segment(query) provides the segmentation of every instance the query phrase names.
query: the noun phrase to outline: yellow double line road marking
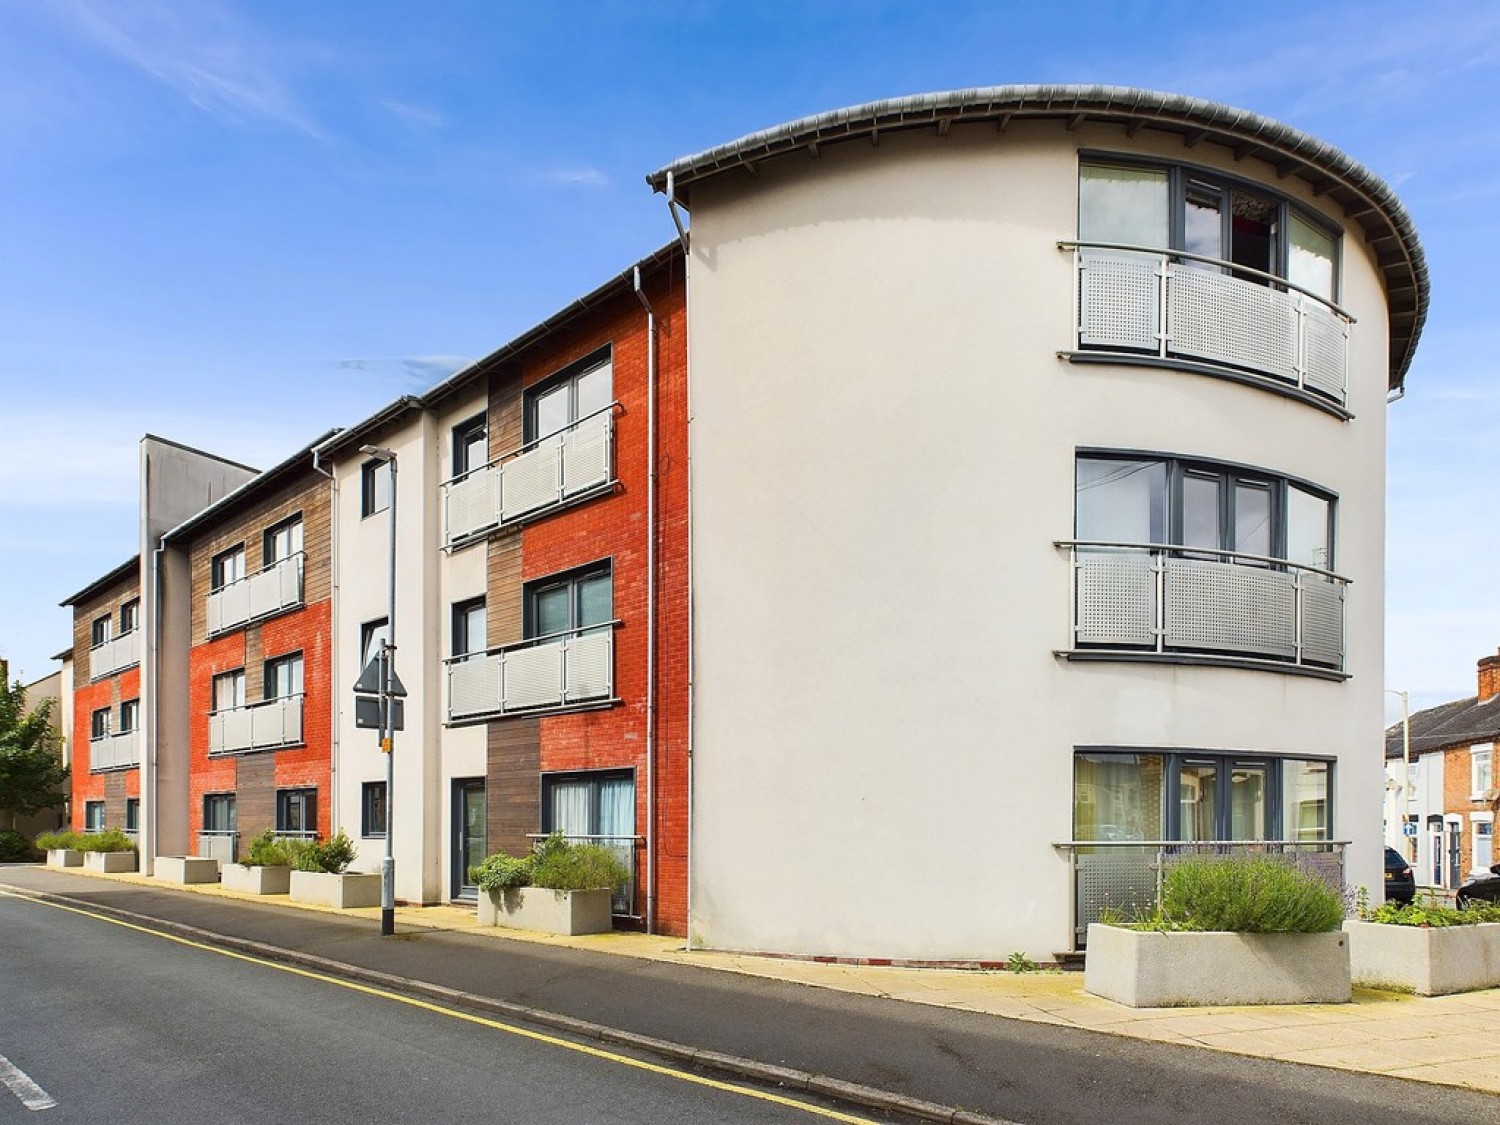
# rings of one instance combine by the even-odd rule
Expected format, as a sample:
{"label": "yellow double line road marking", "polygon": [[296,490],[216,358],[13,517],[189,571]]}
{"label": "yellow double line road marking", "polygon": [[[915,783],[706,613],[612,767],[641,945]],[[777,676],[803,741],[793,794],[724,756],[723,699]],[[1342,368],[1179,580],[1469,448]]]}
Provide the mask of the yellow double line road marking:
{"label": "yellow double line road marking", "polygon": [[698,1086],[782,1106],[829,1120],[857,1125],[877,1125],[872,1120],[772,1093],[713,1079],[687,1071],[630,1057],[622,1054],[458,1010],[372,986],[210,945],[84,909],[30,896],[0,890],[0,896],[36,903],[225,957],[336,986],[470,1023],[514,1036]]}

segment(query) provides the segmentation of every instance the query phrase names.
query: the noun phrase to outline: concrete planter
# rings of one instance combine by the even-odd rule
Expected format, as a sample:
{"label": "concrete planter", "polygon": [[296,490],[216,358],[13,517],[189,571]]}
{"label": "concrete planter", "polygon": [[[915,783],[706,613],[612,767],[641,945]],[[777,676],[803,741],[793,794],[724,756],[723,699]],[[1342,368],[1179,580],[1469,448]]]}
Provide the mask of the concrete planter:
{"label": "concrete planter", "polygon": [[382,876],[378,873],[342,873],[338,874],[292,870],[290,874],[289,892],[292,901],[345,909],[380,906]]}
{"label": "concrete planter", "polygon": [[1369,987],[1395,989],[1430,996],[1500,987],[1500,923],[1431,928],[1401,926],[1348,920],[1344,927],[1349,937],[1353,982]]}
{"label": "concrete planter", "polygon": [[226,889],[248,894],[260,895],[289,894],[292,869],[288,866],[252,866],[235,863],[224,864],[220,870],[221,886]]}
{"label": "concrete planter", "polygon": [[84,853],[74,849],[51,849],[46,852],[46,865],[50,867],[68,868],[82,866]]}
{"label": "concrete planter", "polygon": [[83,855],[83,866],[86,871],[97,873],[119,873],[136,872],[138,864],[137,852],[131,851],[106,852],[85,851]]}
{"label": "concrete planter", "polygon": [[157,856],[153,868],[154,877],[163,881],[185,885],[194,884],[214,883],[219,881],[219,864],[217,860],[203,857]]}
{"label": "concrete planter", "polygon": [[1345,1003],[1351,999],[1349,937],[1341,931],[1315,934],[1250,934],[1211,932],[1163,932],[1090,924],[1085,969],[1085,991],[1134,1007],[1331,1003]]}
{"label": "concrete planter", "polygon": [[566,935],[607,932],[612,929],[611,903],[612,892],[606,888],[577,891],[564,891],[533,887],[524,887],[506,890],[480,891],[478,899],[478,920],[480,925],[501,926]]}

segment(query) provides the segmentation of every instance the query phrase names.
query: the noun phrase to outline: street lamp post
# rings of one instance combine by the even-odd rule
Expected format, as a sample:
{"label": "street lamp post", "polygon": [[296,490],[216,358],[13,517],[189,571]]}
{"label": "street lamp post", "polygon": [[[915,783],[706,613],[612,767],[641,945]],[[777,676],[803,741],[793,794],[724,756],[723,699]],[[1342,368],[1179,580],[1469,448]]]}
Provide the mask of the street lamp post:
{"label": "street lamp post", "polygon": [[1410,862],[1412,847],[1407,841],[1406,826],[1410,810],[1410,733],[1408,692],[1404,690],[1385,689],[1385,693],[1395,695],[1400,699],[1402,722],[1403,765],[1401,784],[1401,806],[1398,813],[1398,817],[1402,838],[1402,849]]}
{"label": "street lamp post", "polygon": [[394,698],[392,691],[394,671],[396,608],[397,482],[397,454],[391,449],[365,445],[360,447],[360,452],[388,466],[390,479],[389,516],[389,576],[387,634],[381,645],[380,694],[380,747],[386,758],[385,830],[384,853],[382,863],[381,936],[394,935],[394,857],[393,853],[394,801]]}

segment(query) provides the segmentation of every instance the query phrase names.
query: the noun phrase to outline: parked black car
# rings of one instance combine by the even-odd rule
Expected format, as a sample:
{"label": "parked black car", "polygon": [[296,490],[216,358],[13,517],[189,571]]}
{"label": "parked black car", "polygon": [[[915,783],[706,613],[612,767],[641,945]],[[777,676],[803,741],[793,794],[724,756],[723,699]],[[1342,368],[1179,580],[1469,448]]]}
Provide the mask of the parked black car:
{"label": "parked black car", "polygon": [[1385,847],[1385,901],[1404,905],[1412,902],[1415,895],[1415,882],[1412,868],[1396,849],[1389,847]]}
{"label": "parked black car", "polygon": [[1461,908],[1471,903],[1500,903],[1500,863],[1490,867],[1490,874],[1478,876],[1463,884],[1459,889],[1456,896],[1457,905]]}

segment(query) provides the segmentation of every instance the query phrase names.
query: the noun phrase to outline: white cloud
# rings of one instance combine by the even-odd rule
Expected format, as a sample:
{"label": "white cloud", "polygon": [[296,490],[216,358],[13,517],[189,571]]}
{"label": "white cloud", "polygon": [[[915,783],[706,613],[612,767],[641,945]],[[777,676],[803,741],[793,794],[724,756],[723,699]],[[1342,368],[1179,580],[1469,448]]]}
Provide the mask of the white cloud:
{"label": "white cloud", "polygon": [[258,119],[319,137],[319,131],[299,105],[284,73],[285,50],[271,43],[225,7],[211,0],[194,0],[189,4],[173,4],[155,0],[140,0],[128,6],[101,3],[96,0],[67,0],[55,9],[79,31],[99,45],[177,92],[197,107],[219,119],[235,122]]}
{"label": "white cloud", "polygon": [[580,166],[533,170],[528,177],[539,182],[563,186],[577,186],[593,188],[609,186],[609,177],[602,171],[592,166]]}
{"label": "white cloud", "polygon": [[387,97],[382,97],[376,100],[384,108],[400,119],[411,124],[436,129],[445,127],[447,123],[446,119],[442,114]]}

